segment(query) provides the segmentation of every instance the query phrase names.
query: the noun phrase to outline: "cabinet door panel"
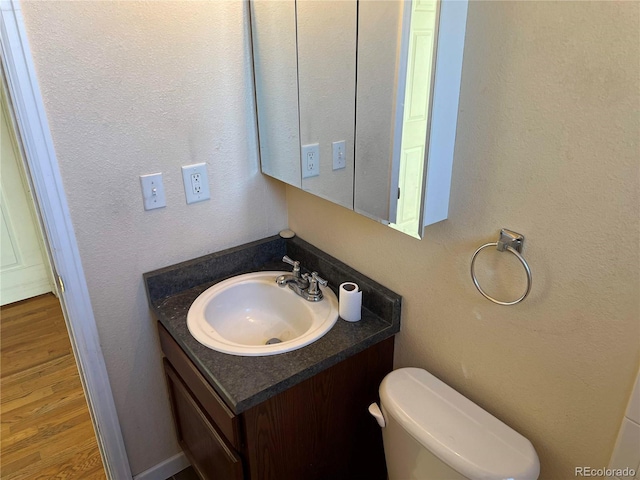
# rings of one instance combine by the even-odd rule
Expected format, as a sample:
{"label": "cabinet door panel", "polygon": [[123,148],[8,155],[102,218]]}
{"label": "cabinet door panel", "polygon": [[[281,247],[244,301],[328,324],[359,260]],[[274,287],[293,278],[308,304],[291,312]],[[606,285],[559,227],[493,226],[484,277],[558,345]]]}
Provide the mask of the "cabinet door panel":
{"label": "cabinet door panel", "polygon": [[380,428],[368,411],[368,406],[378,399],[378,389],[382,380],[393,368],[393,337],[357,354],[250,409],[243,413],[243,422],[247,444],[247,466],[252,480],[350,480],[354,479],[385,480],[387,476]]}
{"label": "cabinet door panel", "polygon": [[187,385],[193,394],[216,424],[220,430],[233,447],[239,450],[241,442],[239,436],[238,417],[234,415],[205,379],[163,326],[158,323],[160,341],[163,352],[182,379]]}
{"label": "cabinet door panel", "polygon": [[170,392],[171,403],[179,442],[200,477],[207,479],[241,480],[243,476],[242,462],[239,456],[231,449],[227,445],[181,380],[165,358],[164,365]]}

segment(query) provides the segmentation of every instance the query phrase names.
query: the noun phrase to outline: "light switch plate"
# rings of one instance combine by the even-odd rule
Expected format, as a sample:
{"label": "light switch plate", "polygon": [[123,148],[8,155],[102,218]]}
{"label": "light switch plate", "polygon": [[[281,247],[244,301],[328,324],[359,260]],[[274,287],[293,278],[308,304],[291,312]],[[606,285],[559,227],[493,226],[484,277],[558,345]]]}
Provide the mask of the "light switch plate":
{"label": "light switch plate", "polygon": [[182,166],[182,171],[184,187],[185,191],[186,203],[190,204],[206,200],[210,198],[210,193],[207,174],[206,163],[201,163],[184,166]]}
{"label": "light switch plate", "polygon": [[314,144],[302,145],[302,178],[307,178],[320,175],[319,166],[320,161],[319,144]]}
{"label": "light switch plate", "polygon": [[333,170],[341,169],[346,167],[346,141],[342,140],[344,141],[332,142],[333,156]]}
{"label": "light switch plate", "polygon": [[162,173],[157,173],[155,174],[141,175],[140,178],[144,207],[145,210],[161,208],[166,206],[166,201],[164,188],[162,178]]}

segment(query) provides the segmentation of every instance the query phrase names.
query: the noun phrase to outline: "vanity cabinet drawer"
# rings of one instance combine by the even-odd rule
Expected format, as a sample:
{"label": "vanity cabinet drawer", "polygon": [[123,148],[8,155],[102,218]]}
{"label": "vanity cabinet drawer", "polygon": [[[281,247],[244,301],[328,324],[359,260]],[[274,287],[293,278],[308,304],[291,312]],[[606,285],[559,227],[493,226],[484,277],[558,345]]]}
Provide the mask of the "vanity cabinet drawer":
{"label": "vanity cabinet drawer", "polygon": [[163,326],[158,322],[160,341],[163,352],[173,368],[185,383],[198,401],[231,445],[237,450],[241,449],[239,418],[233,413],[205,379],[192,362]]}
{"label": "vanity cabinet drawer", "polygon": [[170,392],[171,404],[179,442],[193,466],[201,478],[210,479],[241,480],[243,476],[242,462],[239,456],[230,448],[219,434],[190,392],[166,359],[164,359],[164,366]]}

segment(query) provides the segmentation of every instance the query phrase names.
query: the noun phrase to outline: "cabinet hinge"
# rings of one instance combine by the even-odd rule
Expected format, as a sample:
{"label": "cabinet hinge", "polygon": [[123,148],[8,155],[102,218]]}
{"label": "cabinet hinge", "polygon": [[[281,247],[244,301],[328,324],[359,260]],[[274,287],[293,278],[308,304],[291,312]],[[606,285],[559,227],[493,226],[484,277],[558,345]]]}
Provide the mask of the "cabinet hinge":
{"label": "cabinet hinge", "polygon": [[57,276],[58,282],[58,283],[61,293],[63,293],[65,292],[65,288],[63,280],[61,276],[59,275]]}

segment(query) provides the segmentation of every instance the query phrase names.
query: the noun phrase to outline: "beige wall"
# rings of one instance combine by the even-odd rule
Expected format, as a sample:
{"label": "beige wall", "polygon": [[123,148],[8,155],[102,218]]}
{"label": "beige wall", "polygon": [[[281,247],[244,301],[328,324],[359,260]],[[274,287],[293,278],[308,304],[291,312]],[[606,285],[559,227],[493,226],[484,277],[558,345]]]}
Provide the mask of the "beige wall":
{"label": "beige wall", "polygon": [[[162,371],[155,324],[150,317],[142,280],[143,272],[276,233],[287,223],[283,186],[260,175],[257,155],[248,38],[245,28],[245,7],[242,2],[27,2],[22,3],[28,34],[88,284],[102,346],[132,470],[135,475],[179,452],[175,439]],[[212,200],[187,206],[185,202],[180,165],[207,161]],[[168,207],[146,213],[143,208],[138,175],[163,171]]]}
{"label": "beige wall", "polygon": [[[396,367],[412,365],[426,368],[532,440],[541,459],[543,479],[573,478],[574,466],[606,467],[638,367],[640,326],[639,297],[639,75],[639,2],[470,2],[449,220],[427,228],[425,240],[419,241],[294,188],[287,187],[289,224],[300,236],[403,295],[403,323],[397,339]],[[496,239],[500,227],[511,228],[526,235],[525,253],[534,274],[534,287],[527,301],[513,308],[494,305],[482,298],[472,285],[468,270],[471,253],[481,244]],[[487,288],[517,277],[517,286],[500,294],[518,295],[523,273],[506,254],[488,253],[477,262]]]}

